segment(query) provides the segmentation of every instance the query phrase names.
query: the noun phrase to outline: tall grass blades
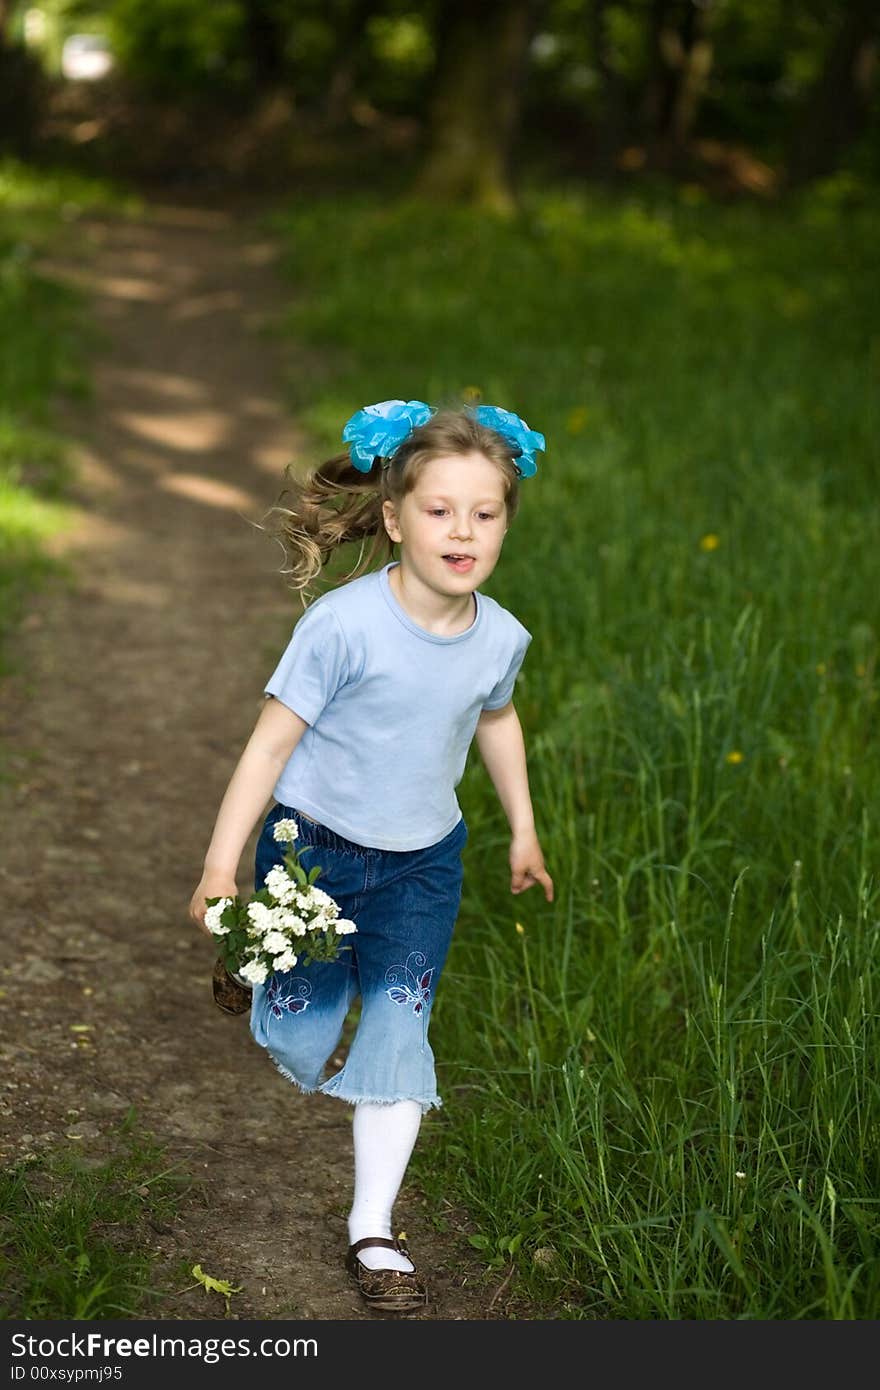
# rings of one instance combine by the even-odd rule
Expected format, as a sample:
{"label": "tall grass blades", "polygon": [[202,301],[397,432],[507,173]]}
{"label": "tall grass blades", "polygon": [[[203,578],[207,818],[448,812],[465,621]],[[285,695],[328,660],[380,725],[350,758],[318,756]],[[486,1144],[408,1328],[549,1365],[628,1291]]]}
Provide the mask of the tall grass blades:
{"label": "tall grass blades", "polygon": [[505,817],[474,749],[458,792],[470,827],[463,908],[431,1028],[447,1107],[430,1121],[438,1142],[416,1151],[420,1181],[469,1203],[489,1270],[515,1265],[521,1284],[552,1316],[630,1318],[867,1318],[880,1313],[878,1026],[877,625],[878,566],[876,249],[880,210],[871,198],[841,211],[822,187],[787,205],[714,207],[661,187],[616,197],[578,188],[527,189],[522,216],[508,223],[470,212],[364,195],[300,203],[278,220],[297,290],[288,328],[319,351],[314,374],[293,389],[318,454],[337,449],[340,424],[362,404],[391,397],[479,399],[517,411],[548,439],[488,589],[535,634],[514,698],[525,733],[539,838],[558,890],[552,907],[534,890],[510,899]]}
{"label": "tall grass blades", "polygon": [[163,1152],[148,1135],[136,1132],[133,1107],[119,1127],[119,1141],[103,1160],[86,1159],[71,1152],[61,1152],[31,1161],[24,1161],[0,1173],[0,1319],[64,1319],[135,1318],[148,1315],[151,1300],[168,1292],[150,1287],[155,1265],[148,1248],[151,1222],[165,1222],[175,1214],[193,1178],[163,1163]]}

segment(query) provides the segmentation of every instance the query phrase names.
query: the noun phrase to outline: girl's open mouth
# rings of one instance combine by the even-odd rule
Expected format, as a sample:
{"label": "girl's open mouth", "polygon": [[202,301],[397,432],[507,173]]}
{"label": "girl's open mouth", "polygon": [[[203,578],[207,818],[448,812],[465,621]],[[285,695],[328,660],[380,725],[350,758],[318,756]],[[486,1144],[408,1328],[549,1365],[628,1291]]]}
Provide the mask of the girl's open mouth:
{"label": "girl's open mouth", "polygon": [[475,562],[472,556],[461,556],[447,555],[443,557],[445,562],[452,568],[461,573],[468,572]]}

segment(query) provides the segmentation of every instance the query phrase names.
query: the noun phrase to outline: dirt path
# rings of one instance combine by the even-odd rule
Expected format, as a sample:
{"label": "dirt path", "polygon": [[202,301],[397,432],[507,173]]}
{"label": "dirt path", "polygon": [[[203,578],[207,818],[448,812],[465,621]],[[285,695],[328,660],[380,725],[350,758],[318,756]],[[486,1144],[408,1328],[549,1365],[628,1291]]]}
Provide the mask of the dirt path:
{"label": "dirt path", "polygon": [[[298,431],[282,410],[284,372],[309,367],[279,340],[261,333],[289,294],[272,269],[276,251],[245,213],[158,203],[139,221],[90,216],[47,268],[88,289],[107,342],[94,366],[95,400],[64,414],[64,426],[77,443],[76,525],[55,543],[77,569],[73,592],[48,591],[31,599],[17,649],[20,671],[0,683],[5,745],[11,752],[12,781],[0,787],[0,888],[16,963],[3,967],[5,1039],[0,1056],[0,1149],[4,1161],[69,1145],[96,1156],[132,1104],[139,1121],[197,1181],[174,1228],[153,1225],[157,1279],[183,1259],[243,1287],[231,1306],[238,1318],[368,1319],[343,1270],[351,1170],[351,1109],[329,1097],[300,1097],[249,1037],[246,1019],[223,1016],[210,1000],[211,946],[185,918],[222,792],[259,711],[261,687],[300,610],[276,571],[281,552],[242,518],[258,520],[277,494],[283,464],[298,451]],[[418,1192],[405,1185],[395,1212],[423,1268],[431,1273],[434,1303],[422,1317],[480,1319],[512,1316],[512,1307],[480,1280],[458,1213],[444,1210],[449,1232],[436,1234]],[[158,1305],[161,1318],[223,1317],[223,1300],[198,1289]],[[239,888],[248,893],[256,830],[242,855]]]}

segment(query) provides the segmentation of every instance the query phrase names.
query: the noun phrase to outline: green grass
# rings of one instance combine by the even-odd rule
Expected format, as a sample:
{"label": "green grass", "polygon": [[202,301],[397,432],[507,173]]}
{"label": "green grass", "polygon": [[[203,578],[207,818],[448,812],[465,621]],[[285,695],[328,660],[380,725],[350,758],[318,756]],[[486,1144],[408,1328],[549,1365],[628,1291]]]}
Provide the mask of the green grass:
{"label": "green grass", "polygon": [[695,190],[656,185],[613,196],[581,186],[527,189],[515,222],[371,193],[304,200],[279,217],[292,289],[287,331],[320,350],[290,391],[320,455],[338,450],[341,423],[362,404],[395,396],[437,401],[476,386],[485,401],[515,410],[548,439],[488,589],[535,634],[516,692],[540,838],[557,897],[509,895],[508,826],[475,748],[458,792],[470,829],[462,913],[431,1027],[445,1109],[431,1118],[413,1170],[426,1190],[468,1203],[489,1271],[517,1266],[514,1284],[550,1316],[569,1318],[871,1318],[880,1315],[880,1099],[877,1080],[880,917],[877,732],[878,440],[877,197],[840,179],[782,206],[712,205]]}
{"label": "green grass", "polygon": [[28,1160],[0,1173],[0,1319],[88,1319],[150,1316],[151,1300],[166,1294],[151,1287],[156,1270],[148,1248],[147,1219],[168,1222],[193,1180],[168,1166],[163,1150],[149,1134],[137,1133],[133,1109],[120,1126],[114,1153],[104,1161],[89,1161],[70,1150]]}
{"label": "green grass", "polygon": [[27,593],[43,584],[49,576],[70,577],[69,567],[46,551],[46,540],[70,522],[65,502],[72,477],[67,442],[53,424],[53,407],[61,397],[88,398],[89,386],[85,358],[95,339],[80,295],[37,271],[37,260],[47,245],[78,235],[76,220],[82,210],[94,205],[126,206],[121,193],[102,183],[51,170],[32,169],[12,159],[0,160],[0,675],[10,672],[13,657],[12,636]]}

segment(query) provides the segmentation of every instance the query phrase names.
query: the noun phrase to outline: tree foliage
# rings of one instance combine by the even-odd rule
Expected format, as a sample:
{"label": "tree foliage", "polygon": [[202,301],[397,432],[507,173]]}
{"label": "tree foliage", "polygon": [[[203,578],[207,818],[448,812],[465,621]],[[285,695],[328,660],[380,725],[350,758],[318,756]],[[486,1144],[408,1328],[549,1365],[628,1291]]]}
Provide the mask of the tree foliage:
{"label": "tree foliage", "polygon": [[[491,161],[504,168],[513,142],[543,143],[564,165],[596,172],[681,162],[701,139],[738,145],[804,179],[853,161],[865,174],[880,174],[880,100],[876,75],[880,22],[877,0],[515,0],[466,6],[456,0],[211,0],[42,0],[64,29],[102,27],[111,34],[121,70],[144,87],[185,105],[190,96],[238,94],[246,103],[280,88],[297,114],[332,129],[404,117],[424,131],[423,154],[432,179],[449,150],[464,143],[494,145]],[[522,10],[528,40],[523,54],[502,32],[501,17]],[[5,29],[20,28],[25,5],[5,6]],[[461,170],[450,182],[466,187],[475,180]]]}

